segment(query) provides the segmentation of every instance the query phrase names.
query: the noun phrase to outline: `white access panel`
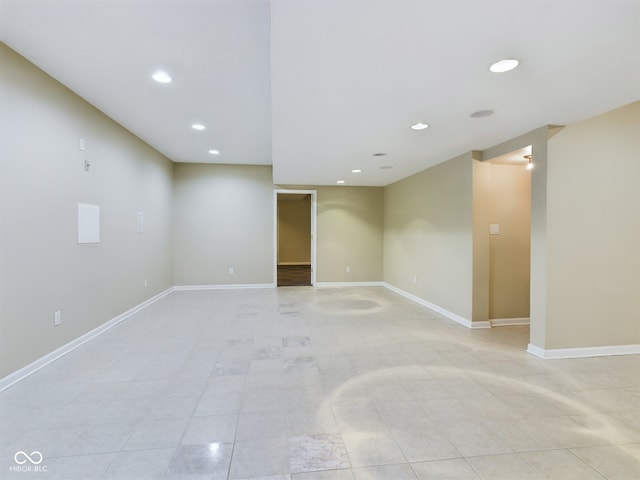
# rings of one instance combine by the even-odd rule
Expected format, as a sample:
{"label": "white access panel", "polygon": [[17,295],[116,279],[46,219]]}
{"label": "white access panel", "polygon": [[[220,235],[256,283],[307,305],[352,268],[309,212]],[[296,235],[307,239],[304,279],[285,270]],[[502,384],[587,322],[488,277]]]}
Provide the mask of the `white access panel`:
{"label": "white access panel", "polygon": [[144,233],[144,212],[137,212],[137,220],[136,229],[137,233]]}
{"label": "white access panel", "polygon": [[100,243],[100,207],[96,205],[78,203],[78,244],[93,243]]}

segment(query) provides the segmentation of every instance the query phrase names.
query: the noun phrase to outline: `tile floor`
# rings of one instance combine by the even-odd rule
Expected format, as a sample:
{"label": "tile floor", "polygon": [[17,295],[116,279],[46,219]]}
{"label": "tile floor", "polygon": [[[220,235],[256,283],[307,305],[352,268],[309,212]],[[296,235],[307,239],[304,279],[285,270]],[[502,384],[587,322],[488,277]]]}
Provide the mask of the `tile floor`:
{"label": "tile floor", "polygon": [[[0,394],[0,479],[148,479],[393,480],[416,479],[640,479],[640,356],[544,361],[527,354],[528,328],[518,326],[471,331],[381,288],[328,289],[296,287],[261,290],[176,292]],[[35,452],[43,453],[38,472],[19,450],[37,460]]]}

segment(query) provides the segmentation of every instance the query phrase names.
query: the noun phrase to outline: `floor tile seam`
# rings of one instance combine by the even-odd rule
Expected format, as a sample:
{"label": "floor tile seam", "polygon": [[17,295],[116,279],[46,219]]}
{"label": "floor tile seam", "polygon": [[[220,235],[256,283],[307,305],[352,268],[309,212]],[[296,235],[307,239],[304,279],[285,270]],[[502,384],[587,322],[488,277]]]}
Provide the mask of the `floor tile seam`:
{"label": "floor tile seam", "polygon": [[528,461],[524,458],[524,454],[531,453],[538,453],[561,452],[565,452],[573,456],[580,464],[584,465],[598,475],[600,475],[604,479],[608,478],[604,474],[600,472],[589,463],[581,458],[572,451],[571,448],[559,448],[552,450],[547,450],[532,452],[522,452],[518,456],[532,468],[541,475],[544,476],[544,473],[540,470],[532,463]]}
{"label": "floor tile seam", "polygon": [[[226,478],[229,479],[231,478],[231,470],[236,447],[237,437],[238,428],[240,420],[241,412],[238,412],[235,424],[233,438],[229,460],[227,468]],[[244,393],[244,387],[243,390]],[[246,376],[245,379],[246,381]]]}
{"label": "floor tile seam", "polygon": [[[401,454],[405,461],[404,463],[410,463],[406,455],[390,429],[385,425],[386,428],[383,430],[394,442]],[[351,459],[351,455],[349,455],[349,450],[346,445],[342,436],[342,431],[337,432],[340,436],[346,451],[352,469],[355,468],[360,468],[376,466],[381,466],[390,465],[387,463],[382,463],[373,465],[369,465],[358,467],[354,467]],[[369,431],[377,432],[379,430],[369,429]]]}
{"label": "floor tile seam", "polygon": [[[474,466],[472,462],[469,461],[470,458],[476,458],[481,457],[483,456],[479,456],[475,457],[464,457],[464,459],[467,464],[476,474],[479,479],[483,479],[483,476],[479,470]],[[500,454],[505,456],[508,455],[513,455],[511,454]],[[498,455],[488,455],[492,457]]]}
{"label": "floor tile seam", "polygon": [[55,458],[59,458],[64,457],[64,454],[78,439],[82,435],[88,430],[89,426],[90,425],[84,425],[81,430],[69,443]]}
{"label": "floor tile seam", "polygon": [[[574,420],[590,430],[594,430],[586,424],[579,420],[579,418],[593,416],[598,416],[603,415],[612,416],[625,426],[631,427],[632,430],[640,435],[640,428],[636,427],[633,422],[628,420],[624,418],[623,414],[615,413],[601,413],[597,414],[593,414],[573,415],[570,417]],[[610,422],[606,421],[602,423],[610,424]],[[637,413],[637,409],[636,411],[630,413]]]}
{"label": "floor tile seam", "polygon": [[[127,435],[126,440],[124,440],[120,448],[121,449],[104,452],[93,452],[93,454],[111,453],[115,453],[117,455],[127,452],[124,448],[133,435],[133,430],[131,430]],[[154,450],[162,448],[168,448],[166,447],[157,447],[153,448],[148,448],[143,450]],[[107,425],[109,424],[104,424]],[[141,450],[136,450],[139,451]]]}
{"label": "floor tile seam", "polygon": [[[581,449],[592,448],[600,448],[604,446],[589,446],[585,447],[573,447],[566,449],[580,461],[587,465],[603,477],[608,478],[606,474],[598,469],[596,465],[592,465],[588,460],[582,458],[575,450]],[[622,449],[616,445],[609,445],[609,446],[617,448],[622,454],[639,463],[640,461],[635,457]]]}
{"label": "floor tile seam", "polygon": [[[114,456],[112,460],[106,467],[100,479],[108,479],[107,474],[118,458],[122,453],[136,452],[136,453],[144,451],[166,450],[172,447],[156,447],[142,450],[125,451],[121,450],[117,452],[98,453],[90,454],[89,455],[113,454]],[[168,464],[166,469],[163,474],[161,478],[165,478],[170,466],[172,460],[178,448],[173,448],[174,451]],[[63,457],[66,458],[74,458],[72,457]]]}
{"label": "floor tile seam", "polygon": [[[393,434],[394,427],[386,419],[384,414],[381,410],[379,406],[374,402],[372,404],[374,408],[382,420],[388,431],[395,437]],[[418,402],[414,400],[414,403],[424,412],[424,416],[428,418],[432,421],[433,420],[422,406]],[[440,434],[444,435],[444,431],[443,431],[436,425],[434,425],[434,429],[436,429]],[[448,437],[447,438],[449,441]]]}
{"label": "floor tile seam", "polygon": [[[237,413],[236,417],[235,426],[233,430],[233,440],[231,444],[231,452],[229,456],[229,465],[227,465],[227,473],[226,477],[231,479],[231,467],[233,464],[233,460],[236,448],[236,444],[238,431],[238,426],[240,423],[240,416],[242,413],[242,405],[244,402],[244,397],[246,389],[247,376],[249,372],[247,368],[247,372],[244,376],[242,384],[242,392],[240,392],[240,406]],[[196,404],[196,409],[202,400],[202,396],[206,393],[206,386],[201,393],[200,398]],[[215,377],[212,373],[208,378]],[[216,363],[217,363],[219,356],[216,359]],[[212,416],[210,415],[202,415],[205,416]],[[193,415],[191,417],[193,420]],[[184,435],[181,437],[184,438]]]}
{"label": "floor tile seam", "polygon": [[[575,420],[571,414],[563,414],[565,415],[560,415],[548,417],[533,417],[536,419],[547,419],[568,418],[577,423],[581,427],[588,430],[589,434],[595,437],[593,441],[598,440],[598,443],[589,446],[604,446],[613,445],[616,443],[602,436],[592,429]],[[555,442],[557,442],[556,438],[549,433],[542,425],[539,429],[548,436]],[[584,447],[578,446],[563,447],[566,448],[582,448]]]}
{"label": "floor tile seam", "polygon": [[[523,451],[517,450],[510,445],[507,440],[505,435],[500,433],[496,428],[491,427],[491,425],[484,420],[480,422],[491,432],[495,435],[510,448],[516,453],[521,453],[530,452],[529,450]],[[559,447],[556,440],[543,429],[539,427],[534,427],[536,428],[550,441],[555,444]],[[549,449],[542,449],[530,450],[533,451],[548,451],[558,449],[556,448],[551,448]],[[506,421],[509,419],[505,419],[502,421]],[[523,420],[522,418],[517,420]]]}
{"label": "floor tile seam", "polygon": [[452,460],[463,460],[467,466],[475,472],[479,479],[482,478],[480,475],[467,459],[466,457],[458,457],[460,458],[448,459],[442,459],[427,461],[409,462],[409,466],[410,466],[416,478],[419,478],[419,475],[414,466],[418,467],[417,466],[418,464],[433,463],[442,462]]}
{"label": "floor tile seam", "polygon": [[[449,457],[429,460],[420,460],[423,461],[428,461],[447,460],[454,459],[465,458],[458,448],[450,439],[445,436],[444,438],[450,443],[452,447],[455,451],[457,455]],[[399,445],[398,446],[402,452],[409,463],[417,463],[421,461],[410,461],[408,455],[405,450],[399,442],[395,442]],[[393,431],[392,434],[393,436]]]}
{"label": "floor tile seam", "polygon": [[[184,429],[169,463],[165,472],[164,477],[168,474],[170,468],[173,461],[177,454],[179,447],[183,445],[183,440],[195,416],[195,413],[202,399],[206,392],[206,384],[198,396],[198,399],[195,403],[185,429]],[[232,449],[227,470],[227,478],[230,478],[230,471],[236,442],[236,438],[240,416],[240,412],[238,412],[233,433]],[[215,415],[203,415],[196,417],[200,418],[212,416],[217,416]],[[210,374],[207,378],[207,383],[214,375]],[[244,384],[243,386],[243,394],[244,392]],[[246,374],[245,376],[245,382],[246,380]],[[227,414],[223,414],[222,416]]]}

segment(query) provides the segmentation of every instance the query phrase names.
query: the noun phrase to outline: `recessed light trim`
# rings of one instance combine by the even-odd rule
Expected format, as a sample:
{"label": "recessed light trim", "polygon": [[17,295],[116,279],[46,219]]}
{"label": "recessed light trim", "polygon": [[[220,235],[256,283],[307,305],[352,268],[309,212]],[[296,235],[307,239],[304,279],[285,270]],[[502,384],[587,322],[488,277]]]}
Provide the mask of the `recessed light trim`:
{"label": "recessed light trim", "polygon": [[423,130],[428,128],[429,126],[429,124],[421,122],[420,122],[413,124],[410,128],[414,130]]}
{"label": "recessed light trim", "polygon": [[209,154],[214,155],[219,155],[220,153],[220,151],[215,149],[210,149],[208,152]]}
{"label": "recessed light trim", "polygon": [[352,169],[351,172],[354,173],[362,173],[362,169]]}
{"label": "recessed light trim", "polygon": [[486,110],[481,110],[471,113],[470,116],[472,118],[485,118],[490,116],[494,114],[493,110],[488,109]]}
{"label": "recessed light trim", "polygon": [[158,83],[167,84],[172,82],[172,78],[167,72],[163,71],[157,71],[152,75],[152,79]]}
{"label": "recessed light trim", "polygon": [[191,127],[195,130],[201,131],[206,129],[205,125],[199,123],[196,123],[191,125]]}
{"label": "recessed light trim", "polygon": [[499,61],[492,64],[489,68],[490,71],[494,73],[502,73],[510,71],[514,69],[519,65],[519,61],[516,59],[504,59]]}
{"label": "recessed light trim", "polygon": [[380,169],[391,169],[394,167],[387,165],[385,166],[381,166]]}
{"label": "recessed light trim", "polygon": [[383,157],[387,155],[387,153],[381,152],[377,152],[379,153],[374,153],[373,156],[376,157]]}

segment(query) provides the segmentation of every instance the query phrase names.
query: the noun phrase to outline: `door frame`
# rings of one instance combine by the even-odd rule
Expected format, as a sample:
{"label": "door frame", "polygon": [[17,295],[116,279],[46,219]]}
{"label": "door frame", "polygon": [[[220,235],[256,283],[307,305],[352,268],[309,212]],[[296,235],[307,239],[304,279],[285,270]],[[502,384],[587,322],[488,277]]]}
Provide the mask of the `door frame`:
{"label": "door frame", "polygon": [[311,194],[311,282],[311,286],[316,285],[316,271],[317,249],[316,239],[317,235],[317,190],[312,190],[274,189],[273,228],[273,233],[274,237],[273,248],[274,280],[274,286],[278,284],[277,280],[278,254],[278,194]]}

